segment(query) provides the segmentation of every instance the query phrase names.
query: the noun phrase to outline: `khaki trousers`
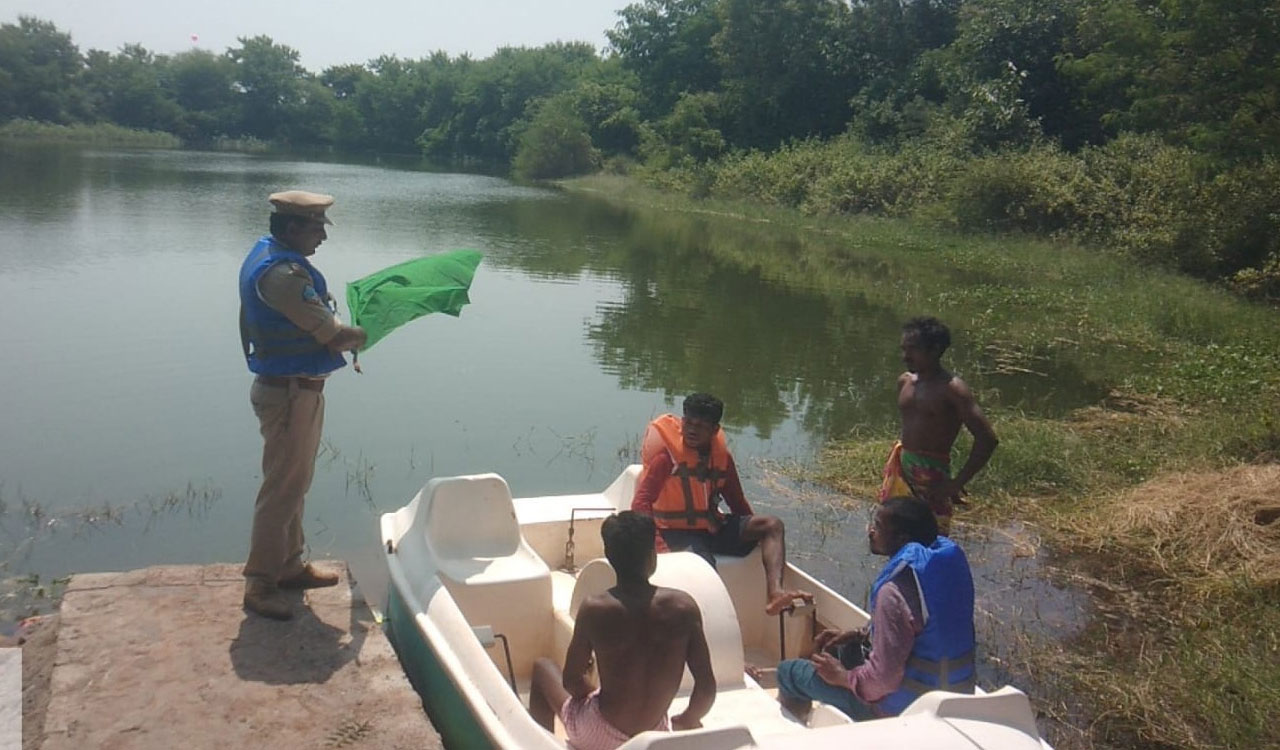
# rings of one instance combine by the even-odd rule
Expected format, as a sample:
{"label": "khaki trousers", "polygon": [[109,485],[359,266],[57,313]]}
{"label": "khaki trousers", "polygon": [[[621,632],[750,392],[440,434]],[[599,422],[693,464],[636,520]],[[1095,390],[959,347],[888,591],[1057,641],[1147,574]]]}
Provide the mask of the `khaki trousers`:
{"label": "khaki trousers", "polygon": [[250,398],[264,441],[262,464],[263,480],[255,505],[250,551],[243,573],[246,578],[273,588],[279,580],[296,575],[303,570],[304,537],[302,522],[305,495],[311,484],[322,431],[325,401],[322,392],[299,388],[294,380],[287,387],[263,385],[255,380],[250,393]]}

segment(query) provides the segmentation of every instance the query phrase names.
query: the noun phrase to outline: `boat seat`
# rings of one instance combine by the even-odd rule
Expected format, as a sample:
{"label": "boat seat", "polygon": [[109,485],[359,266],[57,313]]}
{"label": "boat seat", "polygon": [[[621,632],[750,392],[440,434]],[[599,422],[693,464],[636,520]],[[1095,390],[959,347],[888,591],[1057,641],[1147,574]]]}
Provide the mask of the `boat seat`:
{"label": "boat seat", "polygon": [[[690,552],[658,554],[658,566],[650,581],[656,585],[684,590],[693,597],[701,610],[704,633],[707,640],[718,689],[732,689],[744,686],[744,656],[742,638],[732,601],[719,576],[703,559]],[[575,618],[583,600],[590,596],[603,593],[616,584],[616,576],[607,559],[599,558],[588,563],[580,570],[570,601],[568,620]],[[692,677],[686,668],[681,690],[692,690]]]}
{"label": "boat seat", "polygon": [[1038,738],[1039,734],[1028,698],[1020,691],[1010,686],[1006,686],[994,692],[969,695],[938,691],[932,691],[919,697],[901,713],[902,718],[919,714],[934,715],[965,731],[966,735],[975,740],[991,738],[990,744],[983,742],[977,743],[984,747],[996,746],[1001,743],[995,741],[997,735],[1019,732],[1030,738]]}
{"label": "boat seat", "polygon": [[721,728],[697,730],[690,732],[671,732],[649,731],[638,734],[621,747],[627,750],[749,750],[758,746],[751,731],[745,725]]}
{"label": "boat seat", "polygon": [[547,566],[522,539],[509,487],[499,475],[490,474],[432,479],[424,489],[426,540],[443,574],[456,581],[472,585],[539,578],[550,575]]}
{"label": "boat seat", "polygon": [[[551,586],[550,569],[521,536],[509,487],[499,475],[489,474],[432,479],[422,491],[425,508],[419,512],[424,520],[424,537],[445,586],[471,626],[489,626],[509,639],[516,675],[527,676],[534,659],[545,651],[551,639]],[[507,668],[497,649],[489,652],[504,673]]]}
{"label": "boat seat", "polygon": [[739,557],[735,556],[717,555],[716,560],[718,573],[727,590],[733,592],[731,597],[738,608],[737,614],[744,644],[753,644],[777,641],[777,618],[763,615],[766,605],[766,584],[760,548],[758,544],[748,555]]}

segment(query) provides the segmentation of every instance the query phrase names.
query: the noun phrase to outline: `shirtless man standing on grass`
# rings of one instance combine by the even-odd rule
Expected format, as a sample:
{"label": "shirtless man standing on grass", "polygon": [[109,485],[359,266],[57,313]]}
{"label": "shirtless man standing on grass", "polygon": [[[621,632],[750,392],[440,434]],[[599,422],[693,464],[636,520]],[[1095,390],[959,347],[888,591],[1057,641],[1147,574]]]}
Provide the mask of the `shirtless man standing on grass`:
{"label": "shirtless man standing on grass", "polygon": [[[716,687],[699,607],[689,594],[675,589],[654,586],[648,579],[656,569],[655,527],[652,518],[627,510],[606,519],[602,527],[605,554],[617,576],[617,586],[581,602],[562,672],[554,662],[544,657],[535,661],[529,711],[542,726],[552,731],[555,714],[560,715],[572,750],[613,750],[641,731],[697,728],[715,700]],[[687,663],[695,683],[686,711],[669,719],[667,713],[681,681]],[[592,654],[598,663],[599,687],[591,685]]]}
{"label": "shirtless man standing on grass", "polygon": [[[901,438],[894,446],[884,470],[879,499],[882,503],[892,497],[913,496],[927,501],[937,517],[940,535],[949,536],[954,504],[960,503],[964,487],[988,462],[998,443],[998,439],[967,385],[941,366],[940,359],[951,343],[950,331],[934,317],[916,317],[903,325],[901,343],[902,358],[908,370],[898,377],[898,404],[902,418]],[[969,456],[959,473],[952,477],[950,471],[950,453],[962,425],[969,430],[974,440]]]}

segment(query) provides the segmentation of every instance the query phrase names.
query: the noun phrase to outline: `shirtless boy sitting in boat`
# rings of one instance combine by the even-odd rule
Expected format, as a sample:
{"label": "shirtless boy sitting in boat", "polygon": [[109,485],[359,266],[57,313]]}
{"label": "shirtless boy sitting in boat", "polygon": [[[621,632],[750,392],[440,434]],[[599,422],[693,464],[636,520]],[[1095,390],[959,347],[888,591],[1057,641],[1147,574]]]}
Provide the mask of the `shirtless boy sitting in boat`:
{"label": "shirtless boy sitting in boat", "polygon": [[[569,747],[575,750],[612,750],[644,730],[696,729],[715,700],[715,683],[700,610],[693,598],[683,591],[652,585],[648,579],[656,569],[655,528],[651,518],[631,511],[623,511],[606,519],[602,527],[605,554],[617,576],[617,586],[581,602],[562,672],[550,658],[535,661],[529,711],[540,724],[550,730],[557,712],[565,726]],[[681,682],[686,663],[695,681],[686,711],[668,719],[667,712]],[[590,676],[593,658],[598,661],[599,687],[592,686]]]}

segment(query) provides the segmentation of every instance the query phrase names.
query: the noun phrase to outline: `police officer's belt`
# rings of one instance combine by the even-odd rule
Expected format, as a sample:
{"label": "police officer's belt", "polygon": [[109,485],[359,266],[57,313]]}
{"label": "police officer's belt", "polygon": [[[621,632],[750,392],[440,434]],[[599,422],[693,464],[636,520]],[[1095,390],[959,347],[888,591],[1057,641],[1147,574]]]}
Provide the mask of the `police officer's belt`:
{"label": "police officer's belt", "polygon": [[321,379],[298,377],[278,376],[258,375],[256,378],[257,382],[267,386],[276,387],[288,387],[291,382],[295,382],[299,388],[316,391],[322,391],[326,381]]}

